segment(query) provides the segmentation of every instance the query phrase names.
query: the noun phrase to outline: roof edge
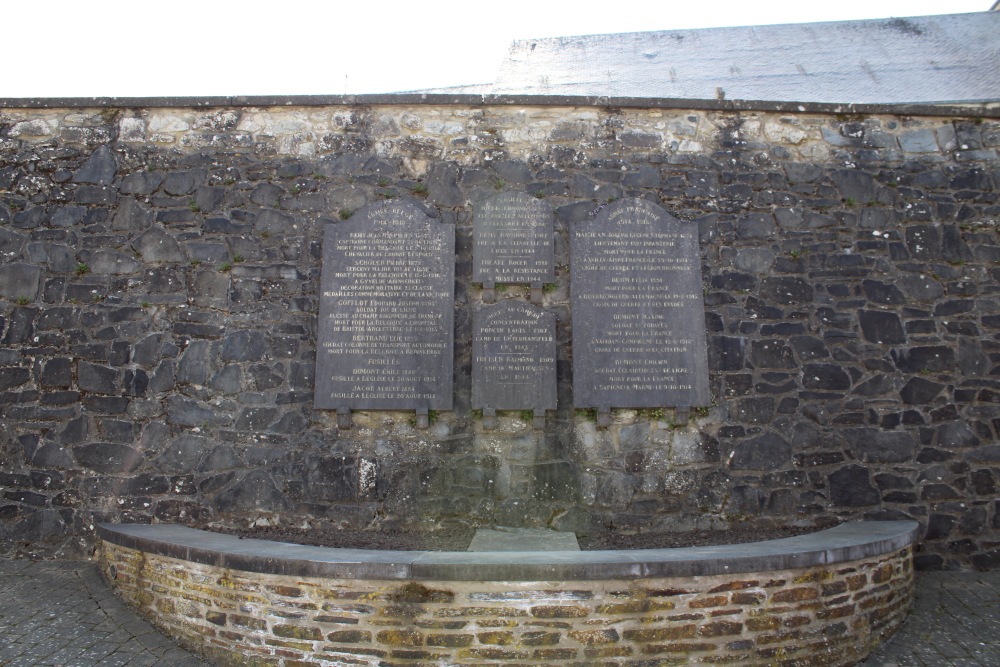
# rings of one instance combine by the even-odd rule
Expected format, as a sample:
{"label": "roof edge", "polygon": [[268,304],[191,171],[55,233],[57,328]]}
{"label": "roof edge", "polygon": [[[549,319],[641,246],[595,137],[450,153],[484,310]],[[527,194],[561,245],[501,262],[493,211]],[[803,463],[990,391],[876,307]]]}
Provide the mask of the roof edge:
{"label": "roof edge", "polygon": [[0,109],[162,108],[278,107],[409,105],[415,104],[473,106],[564,106],[614,108],[668,108],[713,111],[771,111],[788,113],[881,114],[917,116],[966,116],[1000,118],[1000,100],[971,100],[962,102],[897,104],[793,102],[786,101],[626,97],[556,95],[390,93],[385,94],[333,95],[293,95],[174,97],[48,97],[0,98]]}

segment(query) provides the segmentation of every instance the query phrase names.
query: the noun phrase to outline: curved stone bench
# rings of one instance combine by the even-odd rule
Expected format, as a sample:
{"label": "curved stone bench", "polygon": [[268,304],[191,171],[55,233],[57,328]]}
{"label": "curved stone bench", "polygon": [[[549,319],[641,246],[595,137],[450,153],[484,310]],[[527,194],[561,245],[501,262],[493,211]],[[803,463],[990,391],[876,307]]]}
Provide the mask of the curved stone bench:
{"label": "curved stone bench", "polygon": [[607,664],[673,664],[704,661],[751,665],[792,664],[852,665],[898,628],[911,602],[913,590],[912,549],[919,524],[911,521],[849,523],[808,535],[757,543],[674,549],[606,551],[468,552],[375,551],[325,548],[237,538],[173,525],[100,525],[100,564],[116,591],[170,635],[221,664],[311,665],[376,665]]}

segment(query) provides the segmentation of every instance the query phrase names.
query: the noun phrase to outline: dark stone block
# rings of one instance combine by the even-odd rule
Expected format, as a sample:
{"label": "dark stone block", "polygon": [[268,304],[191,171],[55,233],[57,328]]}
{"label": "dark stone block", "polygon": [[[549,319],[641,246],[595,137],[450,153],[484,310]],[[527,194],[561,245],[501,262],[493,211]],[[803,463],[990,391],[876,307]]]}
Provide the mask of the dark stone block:
{"label": "dark stone block", "polygon": [[918,454],[916,459],[918,463],[924,464],[929,463],[934,463],[946,461],[952,459],[954,455],[951,453],[946,451],[930,448],[923,448]]}
{"label": "dark stone block", "polygon": [[20,386],[28,382],[31,377],[30,369],[19,367],[5,367],[0,369],[0,390],[5,390]]}
{"label": "dark stone block", "polygon": [[981,571],[986,571],[995,570],[1000,567],[1000,549],[991,549],[993,550],[975,554],[970,557],[970,562],[975,569]]}
{"label": "dark stone block", "polygon": [[737,402],[735,413],[735,417],[741,422],[755,424],[766,424],[770,423],[774,415],[775,409],[775,400],[771,397],[755,397],[743,399]]}
{"label": "dark stone block", "polygon": [[880,501],[880,493],[871,485],[867,468],[857,465],[849,465],[832,473],[827,477],[830,491],[830,499],[835,506],[854,507],[877,505]]}
{"label": "dark stone block", "polygon": [[932,314],[936,317],[944,317],[971,312],[975,306],[975,301],[970,299],[960,299],[958,300],[950,300],[937,303]]}
{"label": "dark stone block", "polygon": [[959,339],[958,354],[958,364],[962,375],[972,377],[984,376],[989,373],[992,365],[989,358],[985,353],[979,343],[971,338],[963,337]]}
{"label": "dark stone block", "polygon": [[791,347],[781,340],[756,340],[751,343],[750,361],[758,368],[794,368],[796,365]]}
{"label": "dark stone block", "polygon": [[955,518],[950,515],[937,513],[932,513],[928,519],[927,528],[924,535],[924,539],[929,540],[936,540],[948,538],[956,523]]}
{"label": "dark stone block", "polygon": [[202,186],[197,189],[195,196],[195,204],[201,213],[205,213],[214,211],[222,201],[225,194],[225,189],[218,187]]}
{"label": "dark stone block", "polygon": [[[811,336],[806,336],[791,336],[790,342],[795,352],[802,361],[819,358],[829,357],[830,354],[825,344],[821,339]],[[779,331],[775,335],[788,335]],[[763,326],[761,334],[766,336]]]}
{"label": "dark stone block", "polygon": [[708,350],[709,368],[714,371],[737,371],[744,368],[746,353],[746,339],[741,337],[719,336],[713,336],[709,338]]}
{"label": "dark stone block", "polygon": [[210,341],[191,341],[181,357],[177,368],[176,381],[180,383],[203,384],[207,382],[212,366],[212,351]]}
{"label": "dark stone block", "polygon": [[791,451],[791,446],[789,442],[775,433],[767,432],[761,435],[738,444],[734,449],[734,453],[729,464],[735,470],[772,470],[780,468],[790,463]]}
{"label": "dark stone block", "polygon": [[254,511],[279,511],[287,509],[288,505],[284,494],[278,489],[270,475],[263,471],[255,471],[249,473],[217,495],[213,503],[217,511],[223,514]]}
{"label": "dark stone block", "polygon": [[142,195],[143,196],[151,194],[157,189],[163,180],[163,176],[156,172],[141,171],[143,172],[134,172],[124,177],[119,187],[120,192],[124,194]]}
{"label": "dark stone block", "polygon": [[940,345],[938,346],[922,346],[907,348],[899,348],[891,351],[891,356],[897,367],[903,372],[912,373],[942,371],[949,371],[955,366],[955,357],[953,349],[946,346]]}
{"label": "dark stone block", "polygon": [[960,448],[975,447],[979,446],[981,441],[967,424],[963,422],[953,422],[940,425],[937,429],[938,446],[942,447],[951,448],[957,447]]}
{"label": "dark stone block", "polygon": [[729,291],[752,290],[756,287],[756,277],[748,274],[729,272],[712,276],[711,281],[711,286],[715,289],[719,289]]}
{"label": "dark stone block", "polygon": [[78,385],[81,390],[101,394],[117,394],[119,373],[116,369],[80,361],[78,368]]}
{"label": "dark stone block", "polygon": [[193,169],[188,171],[172,172],[167,175],[162,184],[163,191],[168,194],[177,196],[181,196],[189,194],[193,192],[201,179],[201,173]]}
{"label": "dark stone block", "polygon": [[208,438],[188,432],[184,432],[166,444],[154,462],[157,468],[163,472],[172,474],[192,472],[198,468],[199,463],[213,447],[213,443]]}
{"label": "dark stone block", "polygon": [[274,422],[277,417],[278,412],[276,408],[270,408],[259,407],[255,408],[246,408],[242,410],[237,419],[234,428],[240,430],[259,431],[266,430],[267,426]]}
{"label": "dark stone block", "polygon": [[984,468],[979,470],[973,471],[970,476],[973,490],[978,496],[991,496],[996,494],[998,487],[993,471]]}
{"label": "dark stone block", "polygon": [[906,303],[906,299],[902,292],[895,285],[873,280],[867,279],[862,282],[862,286],[869,301],[882,305],[898,305]]}
{"label": "dark stone block", "polygon": [[223,411],[218,411],[205,404],[178,396],[170,396],[166,401],[167,416],[169,423],[180,426],[213,426],[230,424],[233,416]]}
{"label": "dark stone block", "polygon": [[144,457],[141,452],[133,448],[122,444],[97,442],[74,447],[73,453],[79,463],[84,467],[98,472],[109,473],[119,473],[130,472],[138,468],[144,462]]}
{"label": "dark stone block", "polygon": [[912,433],[904,431],[885,431],[869,428],[849,428],[842,431],[844,440],[860,460],[871,463],[898,463],[912,460],[916,452],[917,440]]}
{"label": "dark stone block", "polygon": [[812,302],[814,295],[814,290],[811,284],[802,278],[792,277],[768,277],[761,280],[760,289],[760,295],[777,303],[787,305]]}
{"label": "dark stone block", "polygon": [[126,414],[131,399],[121,396],[86,396],[83,401],[84,410],[97,414]]}
{"label": "dark stone block", "polygon": [[117,169],[117,165],[113,154],[107,145],[100,145],[73,175],[73,181],[77,183],[92,183],[102,185],[110,185],[113,181]]}
{"label": "dark stone block", "polygon": [[833,364],[804,364],[802,374],[804,387],[809,389],[826,390],[845,390],[850,388],[851,380],[849,376],[840,366]]}
{"label": "dark stone block", "polygon": [[66,358],[53,358],[46,361],[44,365],[39,379],[42,385],[49,387],[62,388],[69,388],[72,384],[72,359]]}
{"label": "dark stone block", "polygon": [[944,289],[940,282],[929,275],[921,274],[902,274],[898,279],[903,291],[909,300],[929,302],[941,298],[944,294]]}
{"label": "dark stone block", "polygon": [[843,199],[851,199],[860,204],[865,204],[875,199],[877,188],[875,180],[870,174],[852,169],[831,171],[830,177]]}
{"label": "dark stone block", "polygon": [[243,330],[226,336],[223,342],[221,353],[222,360],[226,362],[241,361],[260,361],[268,350],[267,339],[261,332]]}
{"label": "dark stone block", "polygon": [[919,377],[912,377],[901,390],[900,394],[905,404],[912,405],[924,405],[929,403],[938,396],[945,387],[945,385]]}
{"label": "dark stone block", "polygon": [[883,374],[879,374],[857,385],[851,393],[863,396],[875,396],[888,393],[893,390],[894,386],[893,380],[890,376]]}
{"label": "dark stone block", "polygon": [[863,337],[870,342],[889,345],[902,344],[906,342],[906,338],[899,315],[891,312],[864,310],[859,310],[858,315]]}
{"label": "dark stone block", "polygon": [[115,189],[109,186],[86,185],[78,188],[75,193],[74,197],[74,201],[80,204],[110,206],[115,204],[117,200],[117,193]]}

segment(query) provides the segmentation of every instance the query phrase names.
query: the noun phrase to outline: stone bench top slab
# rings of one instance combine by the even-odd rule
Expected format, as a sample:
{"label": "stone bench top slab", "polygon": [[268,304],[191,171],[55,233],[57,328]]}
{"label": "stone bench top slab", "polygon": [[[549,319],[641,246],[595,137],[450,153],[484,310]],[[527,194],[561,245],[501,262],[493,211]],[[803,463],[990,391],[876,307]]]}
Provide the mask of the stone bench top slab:
{"label": "stone bench top slab", "polygon": [[477,529],[467,550],[471,552],[485,552],[496,551],[513,552],[536,551],[580,551],[576,533],[544,529],[498,527],[494,529]]}
{"label": "stone bench top slab", "polygon": [[913,544],[919,532],[916,521],[851,522],[814,533],[764,542],[681,548],[608,551],[510,551],[476,552],[387,551],[317,547],[253,539],[247,539],[175,525],[99,524],[98,536],[109,543],[149,553],[213,566],[258,573],[343,579],[505,581],[586,580],[700,576],[804,568],[850,561],[889,553]]}

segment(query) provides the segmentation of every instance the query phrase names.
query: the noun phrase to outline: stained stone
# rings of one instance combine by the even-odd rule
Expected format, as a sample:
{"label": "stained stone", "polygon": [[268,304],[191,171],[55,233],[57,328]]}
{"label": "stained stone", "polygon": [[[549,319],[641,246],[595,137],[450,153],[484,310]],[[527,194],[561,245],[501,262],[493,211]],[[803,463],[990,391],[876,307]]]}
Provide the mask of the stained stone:
{"label": "stained stone", "polygon": [[697,232],[694,226],[680,222],[660,207],[640,199],[627,199],[605,207],[594,217],[573,226],[571,241],[571,294],[574,320],[573,337],[574,365],[573,398],[577,408],[696,406],[709,404],[707,347]]}
{"label": "stained stone", "polygon": [[391,409],[448,410],[452,409],[455,225],[433,221],[411,202],[379,202],[362,208],[347,222],[325,225],[316,372],[315,406],[320,409]]}

